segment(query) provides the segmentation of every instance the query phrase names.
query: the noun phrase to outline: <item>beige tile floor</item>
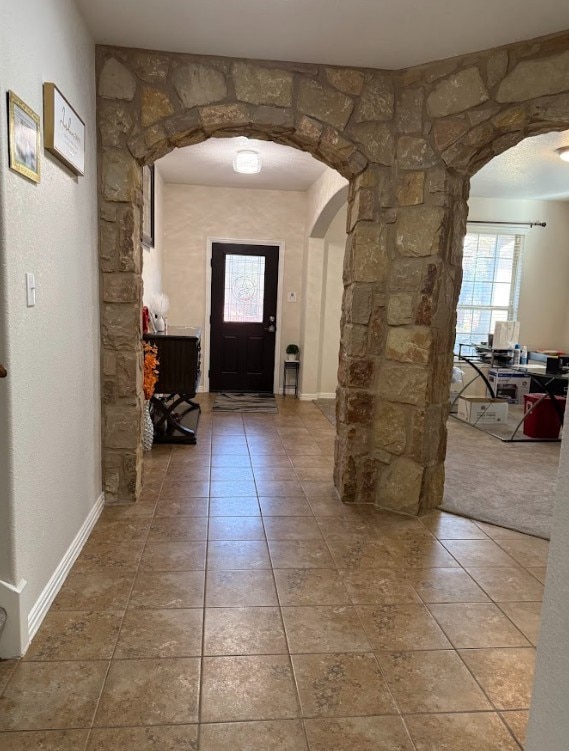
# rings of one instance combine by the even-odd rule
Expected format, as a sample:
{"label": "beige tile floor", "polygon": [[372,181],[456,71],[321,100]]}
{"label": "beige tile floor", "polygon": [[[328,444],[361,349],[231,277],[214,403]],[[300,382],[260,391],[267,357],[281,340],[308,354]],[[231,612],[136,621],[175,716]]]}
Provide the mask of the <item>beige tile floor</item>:
{"label": "beige tile floor", "polygon": [[514,751],[522,748],[529,703],[547,552],[546,542],[438,512],[418,519],[340,504],[331,482],[334,429],[314,404],[280,398],[278,416],[212,414],[210,397],[205,397],[198,446],[156,447],[146,459],[144,496],[135,506],[106,508],[23,661],[0,663],[0,751],[227,751]]}

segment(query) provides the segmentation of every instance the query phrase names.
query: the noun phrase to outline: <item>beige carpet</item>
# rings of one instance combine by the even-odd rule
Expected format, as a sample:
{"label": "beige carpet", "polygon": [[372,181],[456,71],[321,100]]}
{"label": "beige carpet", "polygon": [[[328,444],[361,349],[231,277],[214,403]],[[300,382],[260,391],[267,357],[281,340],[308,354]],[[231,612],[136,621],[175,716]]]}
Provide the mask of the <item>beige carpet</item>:
{"label": "beige carpet", "polygon": [[560,443],[505,443],[476,429],[450,418],[448,425],[448,437],[445,491],[441,509],[461,515],[549,539],[559,459]]}

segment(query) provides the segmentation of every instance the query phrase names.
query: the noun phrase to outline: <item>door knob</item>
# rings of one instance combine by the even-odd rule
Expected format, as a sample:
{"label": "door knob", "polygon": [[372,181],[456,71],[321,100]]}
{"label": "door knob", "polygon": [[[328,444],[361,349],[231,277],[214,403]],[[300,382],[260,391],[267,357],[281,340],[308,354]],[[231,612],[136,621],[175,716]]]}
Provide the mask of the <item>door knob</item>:
{"label": "door knob", "polygon": [[0,365],[0,378],[5,378],[7,375],[7,371],[5,367],[1,364]]}

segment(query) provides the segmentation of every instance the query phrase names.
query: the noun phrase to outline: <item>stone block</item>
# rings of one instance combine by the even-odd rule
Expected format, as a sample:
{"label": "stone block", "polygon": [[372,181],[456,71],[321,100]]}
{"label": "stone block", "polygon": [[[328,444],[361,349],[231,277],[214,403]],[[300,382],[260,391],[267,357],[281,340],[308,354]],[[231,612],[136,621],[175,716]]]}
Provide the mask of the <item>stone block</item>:
{"label": "stone block", "polygon": [[141,95],[141,115],[143,127],[147,127],[160,120],[174,113],[174,109],[167,94],[160,90],[152,87],[144,86]]}
{"label": "stone block", "polygon": [[392,119],[394,112],[394,95],[393,78],[390,74],[376,73],[369,77],[365,84],[355,115],[356,122],[369,122],[388,121]]}
{"label": "stone block", "polygon": [[108,273],[103,275],[103,301],[109,303],[120,303],[141,302],[142,282],[139,276],[131,273]]}
{"label": "stone block", "polygon": [[236,95],[237,99],[246,102],[253,104],[273,105],[281,107],[288,107],[292,106],[293,74],[287,71],[240,62],[233,65],[232,71]]}
{"label": "stone block", "polygon": [[99,75],[98,88],[98,96],[108,99],[118,99],[132,101],[136,91],[136,79],[130,71],[125,65],[115,58],[111,57],[106,60],[103,65]]}
{"label": "stone block", "polygon": [[168,57],[164,57],[156,54],[145,52],[141,52],[134,55],[132,62],[134,71],[138,77],[148,83],[156,83],[165,80],[168,74],[170,65]]}
{"label": "stone block", "polygon": [[394,140],[392,132],[389,126],[385,124],[367,123],[355,125],[351,128],[354,137],[362,146],[365,154],[371,161],[388,166],[393,165],[394,155]]}
{"label": "stone block", "polygon": [[373,360],[368,358],[360,359],[354,359],[350,358],[345,360],[344,369],[345,367],[345,386],[352,388],[370,389],[373,385],[375,365]]}
{"label": "stone block", "polygon": [[398,175],[396,191],[397,201],[402,206],[421,205],[424,201],[424,190],[425,176],[424,172],[404,172]]}
{"label": "stone block", "polygon": [[118,401],[111,404],[107,404],[103,405],[103,434],[104,446],[108,449],[135,449],[140,441],[141,420],[136,405],[123,401]]}
{"label": "stone block", "polygon": [[378,506],[410,514],[417,514],[421,506],[421,502],[424,468],[411,459],[402,456],[393,460],[383,473],[379,484],[376,501]]}
{"label": "stone block", "polygon": [[435,122],[433,128],[433,132],[436,148],[442,151],[454,143],[464,135],[468,130],[468,123],[461,119],[452,118],[450,119],[440,120]]}
{"label": "stone block", "polygon": [[97,114],[98,126],[101,137],[101,142],[104,147],[119,148],[125,145],[126,138],[133,128],[134,122],[134,117],[129,105],[119,101],[114,102],[104,101],[99,104]]}
{"label": "stone block", "polygon": [[423,122],[423,106],[424,92],[421,87],[416,89],[404,89],[398,94],[397,99],[395,118],[395,126],[398,132],[408,134],[417,133],[421,133]]}
{"label": "stone block", "polygon": [[355,149],[354,144],[341,136],[337,131],[327,126],[324,130],[321,136],[319,150],[329,163],[333,165],[343,162],[348,159]]}
{"label": "stone block", "polygon": [[385,361],[380,369],[378,381],[378,393],[388,401],[419,406],[425,404],[429,385],[429,370],[419,365],[404,364]]}
{"label": "stone block", "polygon": [[141,351],[129,351],[120,353],[117,358],[117,372],[116,379],[118,396],[122,398],[135,396],[142,390],[143,374],[143,360]]}
{"label": "stone block", "polygon": [[103,151],[102,162],[102,194],[104,199],[117,202],[128,202],[137,200],[138,192],[141,188],[141,168],[133,157],[123,149],[107,149]]}
{"label": "stone block", "polygon": [[367,327],[361,325],[345,324],[342,329],[341,336],[342,348],[347,356],[363,357],[367,352]]}
{"label": "stone block", "polygon": [[117,371],[116,353],[113,351],[103,350],[102,355],[102,371],[104,376],[115,376]]}
{"label": "stone block", "polygon": [[371,424],[373,419],[374,396],[371,392],[356,390],[349,390],[346,395],[345,420],[348,425],[355,425],[362,426]]}
{"label": "stone block", "polygon": [[323,128],[322,124],[311,118],[302,115],[298,120],[296,128],[296,138],[302,143],[308,145],[317,145],[323,132]]}
{"label": "stone block", "polygon": [[215,105],[201,108],[200,113],[202,123],[206,132],[212,132],[219,129],[236,128],[248,125],[250,122],[250,115],[247,105],[233,104]]}
{"label": "stone block", "polygon": [[414,292],[421,287],[425,265],[423,259],[413,258],[397,258],[391,264],[389,280],[389,288],[394,292]]}
{"label": "stone block", "polygon": [[551,95],[569,91],[569,51],[564,51],[557,54],[542,58],[521,61],[514,68],[502,81],[495,97],[498,102],[520,102],[539,97]]}
{"label": "stone block", "polygon": [[444,420],[447,414],[443,415],[442,408],[438,405],[425,409],[412,409],[410,416],[409,444],[406,453],[417,462],[424,464],[431,464],[436,461],[444,459],[444,455],[440,457],[440,447],[445,444],[443,439],[445,430]]}
{"label": "stone block", "polygon": [[378,400],[374,420],[374,433],[375,447],[390,454],[401,455],[405,450],[407,442],[406,413],[405,409],[399,405],[382,400]]}
{"label": "stone block", "polygon": [[172,76],[172,83],[184,107],[189,108],[211,104],[225,99],[227,95],[227,84],[224,74],[218,69],[197,63],[180,64],[175,70]]}
{"label": "stone block", "polygon": [[370,318],[372,309],[372,290],[370,286],[359,284],[353,284],[346,290],[344,312],[348,321],[358,324],[367,324]]}
{"label": "stone block", "polygon": [[445,214],[445,209],[438,207],[419,206],[402,209],[397,222],[396,239],[396,248],[401,255],[415,257],[428,256],[438,253]]}
{"label": "stone block", "polygon": [[530,106],[530,111],[533,119],[537,119],[548,122],[554,125],[561,124],[565,126],[568,120],[569,106],[569,94],[563,94],[555,96],[541,98],[534,102]]}
{"label": "stone block", "polygon": [[508,54],[507,50],[499,50],[491,55],[488,60],[486,66],[486,74],[488,87],[492,88],[506,75],[508,64]]}
{"label": "stone block", "polygon": [[387,323],[391,326],[397,326],[409,324],[413,322],[413,296],[409,294],[392,294],[389,298],[387,312]]}
{"label": "stone block", "polygon": [[326,77],[329,83],[335,88],[347,95],[357,96],[361,94],[364,83],[364,74],[360,71],[347,68],[326,68]]}
{"label": "stone block", "polygon": [[298,109],[307,115],[329,124],[340,130],[344,129],[352,112],[354,104],[351,98],[334,89],[325,87],[317,81],[309,79],[303,79],[300,84],[298,99]]}
{"label": "stone block", "polygon": [[459,113],[477,106],[486,101],[490,98],[488,92],[477,67],[473,66],[456,73],[441,81],[436,85],[427,98],[427,111],[431,117],[438,118]]}
{"label": "stone block", "polygon": [[428,364],[431,358],[432,350],[432,333],[430,328],[425,326],[417,326],[403,327],[399,326],[390,329],[387,336],[386,355],[387,359],[405,363]]}
{"label": "stone block", "polygon": [[352,230],[359,221],[374,221],[374,216],[375,200],[376,194],[374,190],[360,189],[355,192],[355,199],[349,204],[348,215],[348,231]]}
{"label": "stone block", "polygon": [[103,304],[101,327],[103,346],[117,350],[127,349],[136,350],[141,336],[140,306],[136,303],[123,304]]}
{"label": "stone block", "polygon": [[264,105],[253,108],[251,115],[251,122],[257,126],[272,133],[283,131],[292,131],[294,127],[294,113],[292,109],[288,109]]}
{"label": "stone block", "polygon": [[354,282],[381,282],[385,280],[387,273],[388,258],[385,238],[380,226],[375,224],[371,225],[360,224],[356,226],[351,239],[352,261],[352,277]]}
{"label": "stone block", "polygon": [[402,136],[398,139],[397,146],[397,158],[398,164],[401,169],[419,170],[427,169],[436,165],[439,161],[439,157],[428,142],[423,138],[412,136]]}

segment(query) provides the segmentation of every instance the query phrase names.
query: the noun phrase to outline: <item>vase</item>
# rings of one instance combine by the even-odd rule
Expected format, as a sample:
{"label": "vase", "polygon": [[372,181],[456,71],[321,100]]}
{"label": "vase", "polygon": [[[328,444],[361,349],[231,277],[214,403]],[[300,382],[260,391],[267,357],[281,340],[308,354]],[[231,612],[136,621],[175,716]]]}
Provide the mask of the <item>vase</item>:
{"label": "vase", "polygon": [[154,428],[150,412],[150,400],[144,400],[143,419],[143,449],[147,451],[151,450],[154,438]]}
{"label": "vase", "polygon": [[155,322],[156,332],[164,332],[166,328],[165,322],[163,316],[159,315],[155,315]]}

